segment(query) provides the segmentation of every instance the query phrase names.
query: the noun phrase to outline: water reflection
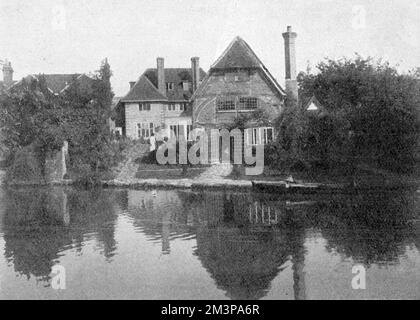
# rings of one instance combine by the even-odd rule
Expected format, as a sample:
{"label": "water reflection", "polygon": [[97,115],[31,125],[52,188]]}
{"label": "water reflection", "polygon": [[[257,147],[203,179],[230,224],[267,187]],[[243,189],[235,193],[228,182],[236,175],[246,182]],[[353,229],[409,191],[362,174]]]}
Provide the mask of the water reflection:
{"label": "water reflection", "polygon": [[[291,270],[294,299],[307,299],[307,247],[308,231],[315,230],[324,238],[327,252],[338,255],[343,259],[350,258],[367,266],[398,264],[400,258],[406,254],[407,249],[416,249],[418,255],[420,234],[418,220],[419,197],[416,193],[370,194],[322,199],[280,199],[275,195],[265,195],[224,192],[203,192],[148,190],[101,190],[85,191],[72,189],[52,188],[38,189],[24,188],[3,191],[0,213],[0,238],[3,232],[4,256],[17,273],[49,285],[52,265],[59,262],[70,251],[83,255],[86,245],[104,258],[98,263],[113,263],[119,253],[125,251],[127,244],[118,243],[116,233],[120,217],[126,217],[133,229],[124,229],[125,236],[131,240],[141,233],[147,243],[160,246],[161,253],[168,257],[177,254],[170,249],[174,241],[194,242],[192,252],[185,253],[195,257],[213,280],[215,286],[231,299],[259,299],[265,297],[270,290],[274,279],[287,270]],[[185,273],[191,267],[185,263]],[[160,290],[166,291],[163,283]]]}
{"label": "water reflection", "polygon": [[29,278],[33,276],[42,281],[48,283],[52,265],[56,263],[64,251],[73,249],[82,254],[84,244],[93,237],[97,242],[98,250],[108,261],[116,252],[116,242],[114,238],[114,228],[116,216],[114,209],[118,202],[119,193],[112,192],[94,191],[90,192],[86,191],[65,190],[60,188],[48,189],[39,189],[26,188],[18,190],[7,190],[4,195],[3,238],[5,242],[5,258],[12,263],[16,272]]}

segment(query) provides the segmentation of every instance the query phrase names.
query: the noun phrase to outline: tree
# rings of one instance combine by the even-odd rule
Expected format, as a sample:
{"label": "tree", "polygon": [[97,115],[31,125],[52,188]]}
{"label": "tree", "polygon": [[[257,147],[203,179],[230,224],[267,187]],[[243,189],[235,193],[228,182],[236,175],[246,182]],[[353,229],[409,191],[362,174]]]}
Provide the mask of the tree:
{"label": "tree", "polygon": [[70,149],[70,156],[74,167],[86,167],[97,175],[100,171],[108,170],[113,163],[112,138],[108,120],[111,115],[111,107],[113,95],[110,80],[112,73],[107,58],[102,63],[100,68],[97,72],[92,83],[91,90],[87,93],[82,91],[76,86],[65,95],[65,102],[68,106],[68,110],[71,110],[68,116],[70,125],[69,129]]}
{"label": "tree", "polygon": [[105,58],[93,79],[87,78],[88,85],[84,85],[79,81],[75,81],[60,95],[52,94],[47,87],[44,77],[40,75],[37,79],[30,77],[23,79],[20,86],[16,86],[0,97],[0,122],[2,130],[1,138],[3,143],[13,154],[24,147],[31,146],[31,150],[35,150],[42,165],[48,152],[61,149],[64,141],[69,141],[70,164],[73,168],[82,172],[81,176],[89,174],[99,179],[99,172],[108,170],[114,164],[117,151],[110,132],[108,120],[110,116],[113,94],[110,81],[112,73],[108,62]]}
{"label": "tree", "polygon": [[[318,147],[324,149],[324,154],[331,160],[332,154],[339,152],[350,162],[355,159],[387,169],[398,170],[404,170],[415,164],[416,145],[419,139],[420,125],[419,107],[420,103],[419,81],[415,73],[401,74],[386,62],[374,61],[370,58],[365,59],[357,55],[350,59],[333,60],[328,59],[318,64],[318,73],[301,73],[298,78],[300,95],[308,97],[314,95],[321,101],[328,114],[327,122],[318,124],[323,126]],[[292,125],[302,129],[301,123],[294,120],[286,127],[288,131]],[[302,138],[299,134],[293,133],[300,137],[299,150],[303,147]],[[329,148],[335,152],[328,152]],[[304,111],[300,109],[298,113]]]}
{"label": "tree", "polygon": [[1,142],[8,150],[11,155],[15,154],[18,150],[31,145],[42,160],[48,151],[58,150],[62,145],[65,139],[65,135],[62,129],[63,123],[63,109],[61,106],[59,98],[49,92],[46,85],[45,78],[40,74],[37,79],[31,78],[23,79],[19,87],[13,88],[0,96],[0,124],[2,129]]}

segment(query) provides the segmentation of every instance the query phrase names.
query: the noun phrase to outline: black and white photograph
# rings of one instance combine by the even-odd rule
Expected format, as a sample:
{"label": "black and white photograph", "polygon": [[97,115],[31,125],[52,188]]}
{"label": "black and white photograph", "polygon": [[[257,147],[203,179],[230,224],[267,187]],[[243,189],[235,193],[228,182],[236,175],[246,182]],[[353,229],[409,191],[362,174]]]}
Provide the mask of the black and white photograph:
{"label": "black and white photograph", "polygon": [[149,318],[200,318],[209,315],[255,318],[265,315],[264,300],[420,300],[420,1],[416,0],[88,0],[0,0],[0,300],[132,300],[159,303]]}

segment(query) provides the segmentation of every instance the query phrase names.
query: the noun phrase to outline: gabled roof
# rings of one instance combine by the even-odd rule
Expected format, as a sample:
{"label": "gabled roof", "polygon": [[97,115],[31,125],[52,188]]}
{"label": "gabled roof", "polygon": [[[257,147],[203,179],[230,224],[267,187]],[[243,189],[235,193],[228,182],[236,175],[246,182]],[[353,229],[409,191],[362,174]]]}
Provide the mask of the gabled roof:
{"label": "gabled roof", "polygon": [[[46,84],[49,89],[54,93],[60,93],[70,84],[78,79],[81,75],[82,74],[43,74],[42,76],[45,78]],[[40,77],[36,75],[35,75],[36,78]]]}
{"label": "gabled roof", "polygon": [[[172,90],[166,91],[166,97],[158,91],[157,68],[148,68],[142,75],[125,97],[121,99],[122,102],[133,101],[189,101],[192,95],[192,89],[185,91],[182,86],[182,82],[185,81],[192,82],[191,68],[164,68],[165,76],[165,82],[169,83],[174,83],[174,89]],[[200,67],[200,80],[204,79],[206,73]]]}
{"label": "gabled roof", "polygon": [[259,68],[262,64],[256,55],[252,50],[248,44],[241,38],[237,35],[227,48],[211,67],[211,69],[218,69],[241,68]]}
{"label": "gabled roof", "polygon": [[121,100],[122,102],[135,101],[167,101],[168,99],[158,91],[158,90],[152,83],[144,73],[126,95]]}
{"label": "gabled roof", "polygon": [[[31,78],[35,80],[39,80],[41,76],[44,78],[47,87],[51,93],[56,94],[60,94],[68,88],[77,81],[82,87],[87,89],[91,86],[93,79],[85,74],[80,74],[77,73],[73,74],[40,74],[28,75],[22,79],[27,79]],[[21,80],[16,82],[15,82],[13,86],[19,85],[23,81]]]}
{"label": "gabled roof", "polygon": [[204,88],[207,81],[213,72],[221,70],[238,69],[255,69],[260,70],[262,74],[278,93],[279,95],[284,97],[286,94],[283,89],[250,47],[241,37],[237,36],[233,40],[219,58],[215,61],[206,77],[198,89],[193,95],[192,99],[201,92],[200,88]]}
{"label": "gabled roof", "polygon": [[304,112],[308,112],[320,115],[324,115],[327,114],[327,113],[324,107],[318,100],[315,95],[310,96],[312,97],[306,99],[302,99],[303,102],[301,106]]}

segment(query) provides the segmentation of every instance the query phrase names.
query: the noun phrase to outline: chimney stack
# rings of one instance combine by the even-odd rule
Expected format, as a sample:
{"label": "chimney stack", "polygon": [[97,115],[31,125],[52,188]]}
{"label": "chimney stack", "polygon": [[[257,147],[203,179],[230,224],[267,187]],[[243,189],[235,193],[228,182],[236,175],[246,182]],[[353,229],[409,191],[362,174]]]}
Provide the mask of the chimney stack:
{"label": "chimney stack", "polygon": [[200,81],[200,72],[199,61],[199,57],[192,57],[191,60],[191,65],[192,83],[192,89],[194,93],[197,89],[199,85]]}
{"label": "chimney stack", "polygon": [[297,104],[298,98],[298,90],[296,72],[296,61],[295,40],[297,37],[297,33],[292,32],[292,26],[287,26],[287,32],[282,34],[284,39],[285,53],[285,69],[286,93],[288,98],[293,99]]}
{"label": "chimney stack", "polygon": [[131,81],[129,82],[130,88],[130,90],[133,88],[136,82],[135,81]]}
{"label": "chimney stack", "polygon": [[160,57],[158,57],[157,60],[157,72],[158,88],[159,92],[166,96],[166,85],[165,81],[164,62],[164,58]]}
{"label": "chimney stack", "polygon": [[7,59],[5,61],[2,69],[3,73],[3,81],[6,87],[8,87],[12,85],[13,83],[13,71],[14,71],[11,65],[11,61],[10,63]]}

